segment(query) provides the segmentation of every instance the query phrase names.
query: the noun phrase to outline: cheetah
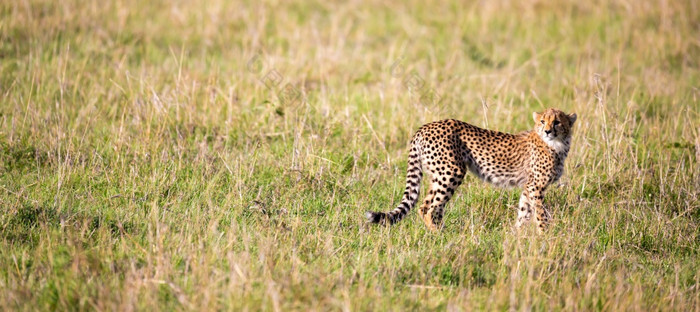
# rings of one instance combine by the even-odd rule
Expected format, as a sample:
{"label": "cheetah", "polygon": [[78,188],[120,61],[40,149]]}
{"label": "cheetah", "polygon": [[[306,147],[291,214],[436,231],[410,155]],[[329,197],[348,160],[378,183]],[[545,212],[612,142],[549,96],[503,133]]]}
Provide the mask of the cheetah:
{"label": "cheetah", "polygon": [[522,187],[516,222],[517,228],[530,221],[534,213],[538,232],[542,233],[546,229],[550,215],[543,205],[544,193],[548,186],[557,181],[563,173],[564,163],[570,148],[572,126],[577,118],[575,113],[567,114],[557,109],[550,108],[541,113],[533,112],[534,130],[513,134],[499,132],[480,128],[458,120],[450,119],[429,123],[420,127],[411,140],[408,161],[406,188],[401,202],[396,208],[388,212],[366,212],[368,222],[388,225],[393,224],[404,218],[415,205],[418,199],[421,180],[425,170],[431,177],[429,190],[418,210],[421,217],[430,230],[441,229],[445,205],[450,199],[468,171],[485,181],[500,187]]}

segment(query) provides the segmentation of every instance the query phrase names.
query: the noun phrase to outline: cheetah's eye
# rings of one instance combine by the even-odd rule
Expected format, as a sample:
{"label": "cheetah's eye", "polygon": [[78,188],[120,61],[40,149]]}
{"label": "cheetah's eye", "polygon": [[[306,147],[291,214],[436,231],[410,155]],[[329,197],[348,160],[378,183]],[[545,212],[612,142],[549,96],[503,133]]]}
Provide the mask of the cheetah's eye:
{"label": "cheetah's eye", "polygon": [[541,120],[541,124],[543,124],[544,126],[545,122],[544,120],[543,120]]}
{"label": "cheetah's eye", "polygon": [[554,126],[558,125],[560,122],[557,120],[556,119],[553,123]]}

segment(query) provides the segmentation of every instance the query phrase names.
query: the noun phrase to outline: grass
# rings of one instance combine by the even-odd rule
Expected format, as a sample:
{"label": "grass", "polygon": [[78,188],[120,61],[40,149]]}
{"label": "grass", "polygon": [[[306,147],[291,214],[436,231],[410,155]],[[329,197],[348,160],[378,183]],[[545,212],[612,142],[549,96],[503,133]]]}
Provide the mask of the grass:
{"label": "grass", "polygon": [[[700,150],[700,8],[695,1],[647,2],[612,1],[498,2],[424,4],[417,1],[334,2],[180,1],[55,1],[30,0],[0,2],[0,310],[587,310],[698,310],[700,306]],[[513,230],[518,191],[492,188],[470,176],[449,204],[443,231],[429,233],[414,213],[393,228],[366,226],[362,214],[367,210],[390,210],[403,193],[408,139],[422,123],[454,117],[481,126],[515,133],[532,128],[531,112],[554,106],[578,114],[572,149],[561,184],[550,189],[544,199],[555,217],[552,229],[540,236],[531,227],[518,234]]]}

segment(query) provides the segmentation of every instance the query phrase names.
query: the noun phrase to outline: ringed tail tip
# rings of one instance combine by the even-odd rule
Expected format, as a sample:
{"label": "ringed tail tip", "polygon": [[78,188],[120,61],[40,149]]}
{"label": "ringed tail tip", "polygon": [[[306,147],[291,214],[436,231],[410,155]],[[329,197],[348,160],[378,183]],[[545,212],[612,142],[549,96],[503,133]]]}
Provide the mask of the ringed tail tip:
{"label": "ringed tail tip", "polygon": [[365,215],[369,223],[381,223],[382,221],[385,217],[385,213],[379,212],[366,211]]}

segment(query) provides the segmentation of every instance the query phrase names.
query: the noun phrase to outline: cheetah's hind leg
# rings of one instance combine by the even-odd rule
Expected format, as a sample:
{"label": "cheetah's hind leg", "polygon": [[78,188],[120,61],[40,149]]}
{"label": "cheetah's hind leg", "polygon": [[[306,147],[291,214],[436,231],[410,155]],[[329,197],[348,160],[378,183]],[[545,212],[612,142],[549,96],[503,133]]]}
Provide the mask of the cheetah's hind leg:
{"label": "cheetah's hind leg", "polygon": [[421,217],[430,230],[437,230],[441,228],[443,224],[444,209],[448,201],[450,200],[458,186],[461,185],[464,170],[455,167],[451,170],[435,175],[431,182],[430,189],[422,205],[419,210]]}

